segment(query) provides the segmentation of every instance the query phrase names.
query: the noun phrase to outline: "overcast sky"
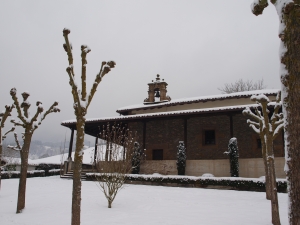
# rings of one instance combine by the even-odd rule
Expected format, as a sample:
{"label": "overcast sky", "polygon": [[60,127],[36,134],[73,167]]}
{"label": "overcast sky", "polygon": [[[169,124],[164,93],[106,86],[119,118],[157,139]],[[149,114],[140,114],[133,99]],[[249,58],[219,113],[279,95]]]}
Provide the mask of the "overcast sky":
{"label": "overcast sky", "polygon": [[[250,8],[251,0],[203,1],[199,0],[175,1],[158,0],[144,1],[111,1],[74,1],[40,1],[0,1],[0,111],[4,110],[4,105],[13,103],[9,92],[12,87],[17,88],[19,100],[23,91],[29,91],[32,115],[35,111],[35,103],[38,99],[43,102],[44,108],[48,108],[55,100],[59,101],[60,113],[50,114],[39,128],[35,132],[33,140],[37,140],[59,142],[63,140],[66,132],[69,140],[70,130],[59,125],[62,120],[74,119],[73,102],[66,69],[68,65],[67,56],[62,46],[64,42],[62,31],[65,26],[71,30],[69,38],[73,46],[75,73],[79,83],[81,69],[80,46],[85,43],[92,49],[87,58],[87,74],[88,90],[90,90],[91,84],[99,70],[101,61],[114,60],[117,65],[101,82],[88,111],[87,118],[117,116],[116,109],[128,105],[142,103],[147,96],[148,84],[159,74],[168,84],[168,95],[173,99],[206,95],[219,94],[218,87],[222,87],[224,83],[229,83],[241,78],[255,81],[263,78],[268,88],[280,88],[279,73],[279,58],[278,17],[273,4],[266,8],[263,15],[257,17],[252,14]],[[6,129],[11,126],[7,122]]]}

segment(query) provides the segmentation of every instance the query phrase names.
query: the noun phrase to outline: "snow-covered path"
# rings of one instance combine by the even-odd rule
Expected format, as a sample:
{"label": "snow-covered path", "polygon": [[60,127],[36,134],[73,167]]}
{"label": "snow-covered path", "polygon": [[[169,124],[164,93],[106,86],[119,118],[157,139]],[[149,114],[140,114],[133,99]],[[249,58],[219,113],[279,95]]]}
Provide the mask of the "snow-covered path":
{"label": "snow-covered path", "polygon": [[[82,207],[81,224],[86,225],[98,225],[102,224],[109,225],[152,225],[156,224],[171,225],[217,225],[221,224],[240,225],[271,225],[271,210],[270,202],[265,199],[265,193],[238,191],[217,190],[194,188],[163,187],[157,186],[127,185],[120,192],[113,203],[112,208],[108,210],[106,200],[103,194],[94,182],[90,182],[84,181],[82,189]],[[57,176],[52,177],[38,178],[31,178],[27,179],[26,209],[20,214],[15,214],[17,197],[18,179],[2,180],[2,185],[0,192],[0,224],[3,225],[63,225],[70,224],[71,214],[71,203],[72,181],[61,179]],[[288,225],[287,212],[287,194],[279,193],[279,201],[280,213],[282,225]]]}

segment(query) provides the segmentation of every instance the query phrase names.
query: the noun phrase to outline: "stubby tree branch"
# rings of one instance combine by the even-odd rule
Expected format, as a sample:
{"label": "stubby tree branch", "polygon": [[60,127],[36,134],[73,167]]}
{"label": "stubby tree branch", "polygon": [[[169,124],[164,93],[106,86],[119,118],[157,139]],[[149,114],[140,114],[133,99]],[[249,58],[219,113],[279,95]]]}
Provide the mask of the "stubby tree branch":
{"label": "stubby tree branch", "polygon": [[116,64],[114,61],[110,61],[106,63],[106,62],[103,61],[101,65],[101,68],[99,73],[97,74],[94,82],[89,95],[88,97],[88,101],[86,107],[87,108],[88,108],[97,89],[97,87],[102,80],[102,79],[105,75],[111,71],[111,68],[114,68]]}
{"label": "stubby tree branch", "polygon": [[10,91],[10,95],[11,95],[14,102],[14,104],[17,110],[18,117],[25,125],[27,122],[21,111],[21,108],[17,97],[16,94],[17,91],[16,88],[12,88]]}
{"label": "stubby tree branch", "polygon": [[[55,101],[44,114],[42,114],[40,119],[38,123],[38,125],[40,125],[42,121],[46,118],[47,115],[54,112],[54,113],[59,112],[60,112],[60,108],[57,107],[58,103],[59,102]],[[35,120],[32,120],[33,123]],[[40,114],[42,112],[41,110]]]}
{"label": "stubby tree branch", "polygon": [[15,131],[14,136],[16,144],[16,146],[7,145],[9,146],[6,146],[10,149],[17,151],[21,151],[22,149],[22,147],[19,142],[18,139],[17,133]]}
{"label": "stubby tree branch", "polygon": [[264,9],[268,6],[268,0],[254,0],[254,1],[251,6],[252,13],[257,16],[263,13]]}
{"label": "stubby tree branch", "polygon": [[15,126],[14,126],[9,130],[2,136],[2,140],[4,140],[6,138],[7,134],[8,134],[14,131],[15,130]]}
{"label": "stubby tree branch", "polygon": [[86,82],[85,84],[86,80],[86,63],[87,65],[86,55],[92,50],[85,45],[82,45],[81,48],[82,67],[82,73],[81,77],[82,87],[82,96],[81,100],[84,101],[86,101]]}
{"label": "stubby tree branch", "polygon": [[4,113],[0,113],[0,125],[3,129],[4,127],[4,125],[6,120],[10,115],[11,117],[11,113],[13,109],[15,106],[12,104],[11,106],[7,105],[5,107],[5,111]]}
{"label": "stubby tree branch", "polygon": [[25,124],[20,121],[15,121],[13,118],[10,122],[14,124],[16,126],[20,126],[24,128],[25,128]]}

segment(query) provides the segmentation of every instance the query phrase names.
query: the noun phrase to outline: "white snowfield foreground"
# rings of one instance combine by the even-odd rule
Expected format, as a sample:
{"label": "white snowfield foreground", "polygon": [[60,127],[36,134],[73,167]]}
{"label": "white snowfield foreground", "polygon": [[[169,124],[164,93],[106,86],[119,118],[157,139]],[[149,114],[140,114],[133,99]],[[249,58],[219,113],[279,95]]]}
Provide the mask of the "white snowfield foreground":
{"label": "white snowfield foreground", "polygon": [[[86,225],[97,225],[101,224],[110,225],[151,225],[155,224],[164,225],[218,225],[222,224],[239,225],[271,225],[271,208],[270,201],[265,199],[265,193],[261,192],[232,191],[224,190],[217,190],[194,188],[181,188],[154,186],[132,185],[126,185],[117,196],[113,204],[111,209],[107,209],[107,201],[95,182],[83,182],[82,195],[81,224]],[[27,180],[26,206],[24,211],[20,214],[15,213],[17,199],[18,179],[4,180],[2,182],[0,194],[0,220],[2,225],[51,225],[55,224],[60,225],[70,224],[71,212],[72,180],[68,180],[60,179],[58,175],[53,177],[33,178]],[[287,194],[278,193],[281,222],[282,225],[288,225],[287,208]]]}

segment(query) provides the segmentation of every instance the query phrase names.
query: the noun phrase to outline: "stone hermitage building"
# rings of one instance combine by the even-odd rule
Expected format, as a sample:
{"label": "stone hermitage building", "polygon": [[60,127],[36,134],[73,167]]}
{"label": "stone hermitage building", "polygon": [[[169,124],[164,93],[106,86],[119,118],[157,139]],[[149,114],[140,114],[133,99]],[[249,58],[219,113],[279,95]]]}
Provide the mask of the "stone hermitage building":
{"label": "stone hermitage building", "polygon": [[[137,131],[138,135],[138,140],[142,148],[146,150],[146,161],[142,164],[140,173],[147,174],[157,173],[164,174],[177,174],[176,161],[177,147],[180,141],[184,141],[187,157],[186,175],[202,176],[205,173],[210,173],[216,176],[230,176],[230,171],[229,158],[224,152],[228,150],[228,143],[231,137],[236,137],[238,142],[239,154],[240,177],[256,177],[264,176],[264,167],[262,157],[260,140],[258,135],[251,129],[247,123],[247,117],[241,113],[248,106],[253,108],[256,104],[249,99],[253,94],[265,94],[271,101],[275,101],[278,90],[261,90],[188,98],[173,100],[167,95],[167,83],[157,75],[156,80],[148,84],[148,96],[142,104],[124,107],[116,111],[121,115],[117,117],[90,119],[86,119],[85,133],[95,137],[97,143],[97,137],[100,131],[99,128],[108,123],[112,124],[116,122],[127,126],[132,131]],[[277,177],[281,178],[285,178],[284,167],[284,155],[283,134],[280,134],[274,142],[274,146],[276,173]],[[72,131],[70,144],[72,143],[76,122],[75,120],[61,122],[63,126],[69,127]],[[272,106],[269,111],[272,113]]]}

